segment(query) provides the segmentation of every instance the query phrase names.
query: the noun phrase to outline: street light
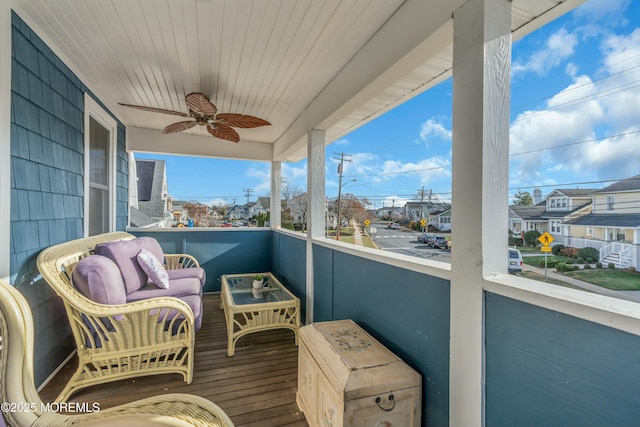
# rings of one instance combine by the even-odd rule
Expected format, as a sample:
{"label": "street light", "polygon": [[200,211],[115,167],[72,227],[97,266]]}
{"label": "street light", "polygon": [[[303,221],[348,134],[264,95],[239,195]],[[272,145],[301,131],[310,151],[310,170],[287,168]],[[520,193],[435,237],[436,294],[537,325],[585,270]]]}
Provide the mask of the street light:
{"label": "street light", "polygon": [[348,181],[343,184],[342,183],[342,175],[340,175],[339,184],[339,189],[337,205],[337,218],[336,239],[339,240],[340,238],[340,232],[341,220],[340,216],[341,202],[341,191],[342,187],[351,182],[354,182],[358,180],[354,179]]}

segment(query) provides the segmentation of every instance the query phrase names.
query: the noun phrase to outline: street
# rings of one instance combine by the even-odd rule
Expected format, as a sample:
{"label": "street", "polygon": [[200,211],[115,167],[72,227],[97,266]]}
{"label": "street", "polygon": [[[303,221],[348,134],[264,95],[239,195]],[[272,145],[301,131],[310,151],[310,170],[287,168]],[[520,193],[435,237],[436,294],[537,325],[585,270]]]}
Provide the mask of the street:
{"label": "street", "polygon": [[429,247],[425,244],[418,241],[418,237],[420,233],[404,228],[398,230],[394,230],[386,228],[386,223],[374,223],[373,226],[376,230],[373,240],[380,249],[386,251],[396,253],[444,262],[450,263],[450,250],[446,250],[436,249]]}

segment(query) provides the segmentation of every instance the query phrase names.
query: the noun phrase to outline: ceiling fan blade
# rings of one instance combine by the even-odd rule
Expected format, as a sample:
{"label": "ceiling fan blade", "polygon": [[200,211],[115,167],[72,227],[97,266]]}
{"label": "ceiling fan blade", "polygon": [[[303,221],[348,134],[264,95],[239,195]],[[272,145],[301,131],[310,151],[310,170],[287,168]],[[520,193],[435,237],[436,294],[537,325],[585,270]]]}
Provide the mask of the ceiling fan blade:
{"label": "ceiling fan blade", "polygon": [[202,93],[194,92],[194,93],[187,94],[185,98],[187,106],[195,113],[199,113],[206,116],[213,116],[216,114],[217,110],[216,106],[210,102],[208,98]]}
{"label": "ceiling fan blade", "polygon": [[192,120],[190,121],[185,121],[179,122],[169,125],[163,129],[162,133],[165,134],[175,133],[183,131],[189,129],[193,127],[197,124],[197,121]]}
{"label": "ceiling fan blade", "polygon": [[263,126],[271,125],[271,123],[267,121],[253,116],[247,115],[238,114],[230,113],[221,113],[216,116],[216,119],[224,120],[224,123],[230,126],[238,128],[253,128]]}
{"label": "ceiling fan blade", "polygon": [[213,136],[222,139],[237,143],[240,138],[238,133],[228,125],[220,123],[211,124],[207,125],[207,131]]}
{"label": "ceiling fan blade", "polygon": [[159,113],[175,115],[183,117],[189,117],[189,115],[185,113],[177,111],[163,109],[151,107],[121,103],[118,104],[126,107],[138,109],[146,111],[154,112]]}

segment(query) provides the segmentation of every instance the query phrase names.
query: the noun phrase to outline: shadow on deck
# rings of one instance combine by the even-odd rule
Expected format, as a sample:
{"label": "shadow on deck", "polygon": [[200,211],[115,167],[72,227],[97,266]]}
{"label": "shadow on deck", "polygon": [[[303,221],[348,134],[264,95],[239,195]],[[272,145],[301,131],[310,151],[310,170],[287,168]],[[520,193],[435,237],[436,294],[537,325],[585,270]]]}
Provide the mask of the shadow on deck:
{"label": "shadow on deck", "polygon": [[[309,427],[303,415],[298,408],[295,399],[297,384],[297,351],[292,332],[284,329],[250,334],[238,340],[233,358],[227,356],[225,323],[223,311],[219,309],[220,294],[207,294],[204,298],[205,315],[201,329],[196,335],[194,380],[187,385],[179,374],[169,374],[141,377],[93,386],[77,392],[68,400],[81,403],[99,403],[101,409],[147,397],[169,393],[189,393],[205,397],[220,406],[229,416],[237,427],[276,427],[280,426],[297,427]],[[67,382],[78,362],[74,358],[39,392],[43,402],[52,402]]]}

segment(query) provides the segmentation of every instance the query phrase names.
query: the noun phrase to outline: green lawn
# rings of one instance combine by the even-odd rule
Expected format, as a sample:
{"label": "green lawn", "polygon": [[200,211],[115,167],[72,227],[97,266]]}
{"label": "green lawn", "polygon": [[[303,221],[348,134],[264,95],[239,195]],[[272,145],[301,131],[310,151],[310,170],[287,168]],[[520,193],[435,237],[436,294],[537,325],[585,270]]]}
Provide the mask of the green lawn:
{"label": "green lawn", "polygon": [[544,274],[537,273],[532,271],[523,271],[516,274],[530,279],[539,281],[553,284],[565,287],[591,292],[582,288],[554,278],[549,277],[545,278]]}
{"label": "green lawn", "polygon": [[564,273],[565,275],[613,290],[640,291],[640,273],[636,272],[632,272],[625,270],[599,269],[592,269],[590,270],[578,270]]}
{"label": "green lawn", "polygon": [[521,246],[517,246],[516,249],[517,249],[522,253],[541,253],[540,247],[535,247]]}

